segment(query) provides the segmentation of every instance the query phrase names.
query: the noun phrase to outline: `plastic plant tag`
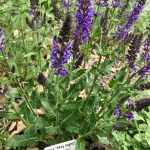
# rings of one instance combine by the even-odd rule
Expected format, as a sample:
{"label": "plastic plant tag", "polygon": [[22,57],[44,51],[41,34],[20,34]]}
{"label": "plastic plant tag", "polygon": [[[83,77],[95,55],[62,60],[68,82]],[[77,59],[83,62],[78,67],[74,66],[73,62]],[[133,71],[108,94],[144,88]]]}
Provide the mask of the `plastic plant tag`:
{"label": "plastic plant tag", "polygon": [[77,140],[72,140],[70,141],[69,141],[58,144],[51,146],[45,148],[44,150],[75,150],[75,148]]}

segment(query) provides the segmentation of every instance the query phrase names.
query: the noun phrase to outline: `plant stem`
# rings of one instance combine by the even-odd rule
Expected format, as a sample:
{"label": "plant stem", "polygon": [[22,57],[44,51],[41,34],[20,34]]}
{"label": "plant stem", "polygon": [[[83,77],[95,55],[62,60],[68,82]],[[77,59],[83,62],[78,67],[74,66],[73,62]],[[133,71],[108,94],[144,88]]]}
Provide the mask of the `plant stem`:
{"label": "plant stem", "polygon": [[[90,91],[88,95],[89,98],[93,90],[95,84],[98,78],[98,74],[95,74],[92,86],[91,87]],[[99,57],[98,66],[98,71],[99,69],[99,68],[101,60],[101,56]]]}
{"label": "plant stem", "polygon": [[37,115],[33,108],[32,107],[32,106],[25,93],[21,85],[17,79],[16,80],[22,93],[31,111],[36,117]]}
{"label": "plant stem", "polygon": [[[27,54],[25,40],[23,31],[23,27],[24,19],[22,14],[21,19],[21,36],[23,44],[23,53]],[[25,58],[26,64],[24,73],[24,77],[23,78],[25,79],[27,75],[27,58]]]}
{"label": "plant stem", "polygon": [[[90,91],[87,97],[87,100],[89,98],[93,90],[95,84],[98,78],[98,73],[95,73],[95,74],[92,86],[91,87]],[[100,62],[101,64],[101,59],[102,57],[100,55],[97,67],[97,70],[99,70]],[[102,49],[102,45],[101,47],[102,41],[102,33],[101,31],[100,44],[100,49]]]}
{"label": "plant stem", "polygon": [[68,0],[68,3],[67,12],[68,14],[69,10],[70,0]]}
{"label": "plant stem", "polygon": [[[55,84],[56,86],[55,91],[56,95],[55,99],[56,97],[56,125],[59,125],[59,110],[58,106],[59,106],[58,96],[57,92],[60,92],[57,90],[59,89],[58,85],[58,76],[56,76]],[[59,131],[58,130],[58,132],[59,132]],[[58,88],[58,89],[57,89],[57,88]]]}
{"label": "plant stem", "polygon": [[38,57],[38,62],[40,70],[41,70],[41,52],[39,46],[39,35],[38,30],[36,34],[37,36],[37,45]]}

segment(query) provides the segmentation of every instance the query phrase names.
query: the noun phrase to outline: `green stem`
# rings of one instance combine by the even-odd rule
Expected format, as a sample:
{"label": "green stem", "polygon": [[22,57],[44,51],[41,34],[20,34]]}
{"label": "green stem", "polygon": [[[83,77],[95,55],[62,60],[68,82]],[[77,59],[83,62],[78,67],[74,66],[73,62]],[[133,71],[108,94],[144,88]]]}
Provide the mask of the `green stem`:
{"label": "green stem", "polygon": [[[56,86],[55,90],[56,96],[55,95],[56,101],[56,124],[59,125],[59,109],[58,106],[59,108],[59,103],[58,96],[57,92],[60,92],[58,90],[59,88],[58,83],[58,76],[56,76],[55,84]],[[59,131],[58,130],[58,132],[59,132]],[[58,88],[58,89],[57,89],[57,88]]]}
{"label": "green stem", "polygon": [[[24,31],[23,27],[24,21],[23,15],[22,14],[21,21],[21,36],[23,44],[23,53],[27,54],[25,53],[27,53],[26,49],[26,45],[24,35]],[[27,65],[28,61],[27,58],[25,58],[26,64],[23,78],[25,79],[27,75]]]}
{"label": "green stem", "polygon": [[24,124],[24,125],[29,126],[29,125],[24,119],[22,116],[22,115],[19,114],[17,109],[14,105],[14,110],[19,118]]}
{"label": "green stem", "polygon": [[[89,98],[93,90],[95,84],[98,78],[98,74],[95,74],[92,86],[91,87],[90,91],[88,95]],[[99,69],[99,68],[101,60],[101,56],[99,57],[98,66],[98,71]],[[87,99],[88,99],[88,98],[87,97]]]}
{"label": "green stem", "polygon": [[67,12],[68,14],[69,10],[70,0],[68,0],[68,3]]}
{"label": "green stem", "polygon": [[39,47],[39,35],[38,30],[36,36],[37,34],[37,45],[38,57],[38,62],[40,70],[41,70],[41,51]]}
{"label": "green stem", "polygon": [[[89,98],[93,90],[95,84],[98,78],[98,73],[95,73],[93,83],[91,87],[90,91],[87,97],[87,100]],[[100,55],[97,67],[97,70],[99,70],[100,62],[101,64],[101,59],[102,57]],[[102,47],[101,43],[102,45],[102,33],[101,31],[100,42],[100,52],[102,48]]]}
{"label": "green stem", "polygon": [[25,93],[22,87],[17,79],[16,80],[22,93],[31,111],[36,117],[38,115],[36,113],[32,107],[32,106]]}
{"label": "green stem", "polygon": [[3,57],[7,64],[8,70],[9,68],[9,63],[5,56],[5,55],[3,51],[1,51]]}

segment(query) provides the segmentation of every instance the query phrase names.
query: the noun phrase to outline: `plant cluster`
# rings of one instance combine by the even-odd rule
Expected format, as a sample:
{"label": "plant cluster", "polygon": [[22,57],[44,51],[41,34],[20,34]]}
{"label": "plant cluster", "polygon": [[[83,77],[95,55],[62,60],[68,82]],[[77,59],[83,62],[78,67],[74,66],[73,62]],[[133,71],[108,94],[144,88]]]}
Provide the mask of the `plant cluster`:
{"label": "plant cluster", "polygon": [[0,92],[0,119],[2,122],[0,125],[0,149],[21,149],[29,147],[38,147],[43,150],[45,147],[73,139],[77,139],[76,150],[93,149],[116,149],[121,150],[134,149],[141,150],[142,148],[149,149],[150,145],[150,125],[149,116],[150,97],[140,97],[143,91],[150,89],[150,85],[148,76],[150,71],[150,23],[149,14],[144,11],[144,6],[148,4],[146,0],[72,0],[74,1],[66,0],[37,0],[23,1],[9,0],[0,2],[0,21],[0,61],[0,85],[2,86]]}

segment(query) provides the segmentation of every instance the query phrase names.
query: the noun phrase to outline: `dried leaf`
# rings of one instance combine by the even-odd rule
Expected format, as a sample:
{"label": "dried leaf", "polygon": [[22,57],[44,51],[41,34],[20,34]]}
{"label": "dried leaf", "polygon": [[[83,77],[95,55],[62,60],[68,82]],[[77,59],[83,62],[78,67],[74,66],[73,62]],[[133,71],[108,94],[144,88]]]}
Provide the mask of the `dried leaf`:
{"label": "dried leaf", "polygon": [[50,39],[48,41],[48,46],[53,46],[53,41],[54,40]]}
{"label": "dried leaf", "polygon": [[9,135],[8,140],[12,138],[17,134],[23,131],[26,127],[23,123],[22,121],[18,121],[17,126],[17,130],[14,131]]}
{"label": "dried leaf", "polygon": [[45,108],[43,107],[39,107],[41,108],[36,110],[38,115],[45,115],[46,111],[45,113]]}
{"label": "dried leaf", "polygon": [[36,86],[36,90],[40,93],[42,93],[44,90],[42,85],[39,84]]}
{"label": "dried leaf", "polygon": [[16,29],[13,34],[14,39],[15,38],[18,38],[19,36],[19,30]]}
{"label": "dried leaf", "polygon": [[0,95],[0,103],[3,103],[5,101],[5,97],[2,95]]}
{"label": "dried leaf", "polygon": [[87,95],[86,94],[85,88],[84,90],[79,92],[79,97],[83,98],[81,99],[86,99]]}
{"label": "dried leaf", "polygon": [[8,131],[12,131],[17,124],[17,122],[12,122],[8,130]]}

